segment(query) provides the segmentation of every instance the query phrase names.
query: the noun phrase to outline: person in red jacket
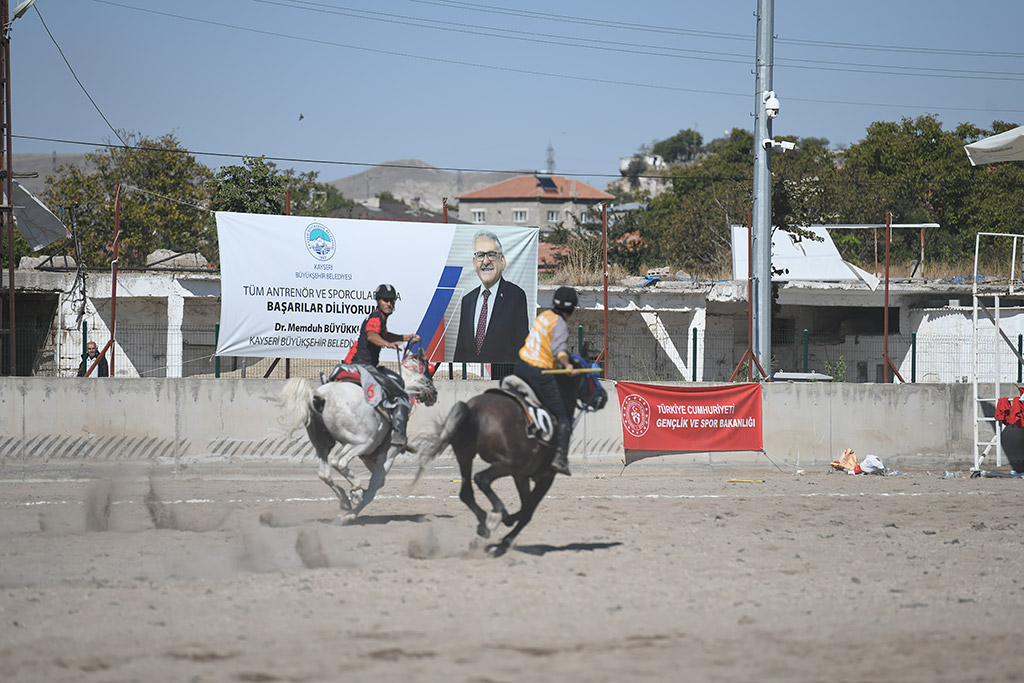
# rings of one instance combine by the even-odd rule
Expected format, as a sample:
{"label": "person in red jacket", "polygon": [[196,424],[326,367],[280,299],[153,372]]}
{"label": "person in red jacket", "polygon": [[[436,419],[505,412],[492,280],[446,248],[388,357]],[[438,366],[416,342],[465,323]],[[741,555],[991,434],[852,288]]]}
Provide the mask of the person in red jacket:
{"label": "person in red jacket", "polygon": [[382,284],[376,289],[375,296],[378,306],[361,324],[358,340],[348,353],[345,360],[345,364],[358,364],[370,367],[389,396],[399,404],[392,410],[392,444],[401,450],[416,451],[408,442],[406,431],[411,403],[404,389],[404,384],[400,376],[388,369],[378,366],[381,348],[400,349],[404,342],[415,343],[421,340],[418,334],[397,334],[387,330],[387,319],[394,312],[397,295],[396,289],[391,284]]}

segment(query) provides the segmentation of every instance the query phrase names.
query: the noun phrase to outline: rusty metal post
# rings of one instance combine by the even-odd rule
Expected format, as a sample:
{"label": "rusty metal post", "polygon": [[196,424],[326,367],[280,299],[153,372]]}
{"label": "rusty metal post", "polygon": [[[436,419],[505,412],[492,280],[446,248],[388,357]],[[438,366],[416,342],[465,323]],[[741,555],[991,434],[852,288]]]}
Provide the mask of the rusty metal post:
{"label": "rusty metal post", "polygon": [[119,252],[119,222],[121,195],[121,184],[119,183],[116,189],[114,223],[114,236],[112,268],[111,322],[110,327],[110,340],[108,344],[110,349],[109,372],[110,377],[115,377],[115,356],[116,306],[117,279]]}
{"label": "rusty metal post", "polygon": [[9,376],[17,376],[16,360],[15,305],[14,223],[13,216],[13,177],[12,156],[10,68],[9,11],[9,0],[0,0],[0,20],[2,24],[0,31],[2,70],[3,85],[0,91],[3,101],[0,111],[2,131],[0,138],[0,153],[2,153],[4,176],[3,182],[4,202],[2,208],[2,221],[6,231],[8,267],[8,326],[7,331],[9,342]]}
{"label": "rusty metal post", "polygon": [[609,347],[608,341],[609,337],[608,289],[609,274],[608,269],[608,243],[607,220],[607,202],[602,204],[602,230],[603,252],[603,278],[604,300],[604,347],[603,351],[604,361],[604,377],[609,377],[610,366]]}
{"label": "rusty metal post", "polygon": [[921,278],[925,279],[924,265],[925,251],[925,229],[923,225],[920,229],[920,252],[919,269]]}

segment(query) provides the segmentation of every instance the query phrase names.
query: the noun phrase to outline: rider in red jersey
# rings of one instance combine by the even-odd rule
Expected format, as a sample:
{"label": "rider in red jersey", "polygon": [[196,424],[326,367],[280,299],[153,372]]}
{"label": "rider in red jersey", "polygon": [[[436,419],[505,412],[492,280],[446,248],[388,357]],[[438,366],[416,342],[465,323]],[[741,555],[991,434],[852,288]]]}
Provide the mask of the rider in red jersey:
{"label": "rider in red jersey", "polygon": [[361,324],[359,337],[356,343],[350,350],[345,359],[345,364],[358,364],[370,367],[388,393],[398,403],[392,412],[392,445],[398,447],[400,452],[404,450],[415,453],[415,448],[408,444],[406,431],[411,404],[400,376],[388,369],[378,366],[381,348],[400,349],[404,342],[415,343],[421,341],[418,334],[398,334],[387,331],[387,319],[394,312],[397,295],[396,289],[391,284],[380,284],[375,293],[377,307]]}

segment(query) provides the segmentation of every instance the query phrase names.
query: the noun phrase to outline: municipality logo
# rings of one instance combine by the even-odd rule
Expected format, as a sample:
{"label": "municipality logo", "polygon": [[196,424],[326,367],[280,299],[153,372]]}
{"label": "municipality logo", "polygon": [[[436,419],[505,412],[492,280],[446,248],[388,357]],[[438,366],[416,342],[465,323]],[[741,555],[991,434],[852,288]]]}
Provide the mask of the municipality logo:
{"label": "municipality logo", "polygon": [[634,437],[641,437],[646,434],[650,426],[650,417],[651,411],[649,403],[641,396],[636,394],[631,394],[623,399],[621,404],[622,416],[622,424],[626,431]]}
{"label": "municipality logo", "polygon": [[311,255],[318,260],[325,261],[330,260],[336,251],[337,247],[332,233],[327,227],[319,223],[311,223],[306,229],[305,236],[306,242],[306,246]]}

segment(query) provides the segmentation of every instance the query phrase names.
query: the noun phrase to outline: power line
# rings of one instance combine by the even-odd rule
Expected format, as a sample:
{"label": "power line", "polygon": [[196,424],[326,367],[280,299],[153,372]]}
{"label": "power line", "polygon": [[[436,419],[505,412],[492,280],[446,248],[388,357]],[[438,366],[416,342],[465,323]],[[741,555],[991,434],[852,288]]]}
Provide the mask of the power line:
{"label": "power line", "polygon": [[[590,17],[581,17],[492,6],[454,0],[408,0],[414,3],[501,15],[543,19],[557,22],[579,24],[619,30],[626,30],[754,42],[754,36],[750,35],[640,24],[626,22],[601,20]],[[873,51],[901,52],[919,54],[997,58],[1024,58],[1024,53],[1011,52],[885,45],[777,37],[774,42],[822,48]]]}
{"label": "power line", "polygon": [[[348,166],[372,168],[396,168],[418,170],[439,170],[455,172],[523,174],[523,169],[499,169],[456,167],[433,167],[425,168],[421,166],[391,163],[379,163],[286,157],[265,155],[199,151],[180,149],[155,148],[129,145],[121,145],[27,135],[12,135],[12,137],[29,140],[112,149],[120,149],[132,151],[186,154],[196,156],[242,159],[260,157],[274,161],[317,165]],[[609,177],[618,178],[621,174],[595,173],[563,173],[559,175],[578,177]]]}
{"label": "power line", "polygon": [[306,43],[312,43],[391,56],[395,56],[426,61],[536,76],[542,76],[560,79],[581,81],[606,85],[615,85],[671,91],[730,96],[749,98],[749,94],[730,93],[718,91],[605,79],[593,77],[576,76],[504,66],[473,63],[444,58],[432,57],[376,48],[372,48],[248,27],[145,8],[141,8],[108,0],[93,0],[98,3],[151,14],[262,35],[289,39]]}
{"label": "power line", "polygon": [[[461,23],[368,10],[364,10],[309,0],[251,0],[257,3],[372,21],[454,33],[461,35],[475,35],[566,47],[607,51],[620,53],[749,65],[751,55],[665,46],[640,45],[618,41],[599,40],[562,35]],[[999,72],[931,67],[867,64],[792,58],[776,58],[776,65],[792,62],[802,62],[809,65],[793,67],[821,71],[838,71],[900,76],[911,75],[936,78],[958,78],[976,80],[1024,80],[1024,74],[1013,72]]]}
{"label": "power line", "polygon": [[103,120],[114,134],[123,144],[127,145],[126,141],[122,138],[120,134],[112,125],[97,104],[80,79],[51,32],[48,27],[39,10],[38,6],[34,5],[33,6],[44,28],[76,81]]}
{"label": "power line", "polygon": [[[604,50],[652,56],[686,58],[685,54],[665,54],[651,50],[681,53],[694,53],[738,58],[737,60],[725,59],[712,61],[747,64],[751,61],[748,54],[731,53],[664,46],[641,45],[619,41],[602,40],[505,28],[462,23],[359,9],[306,0],[251,0],[259,3],[353,18],[458,33],[572,47]],[[572,43],[559,42],[547,39],[576,41]],[[710,58],[692,57],[697,60]],[[576,43],[590,43],[581,45]]]}
{"label": "power line", "polygon": [[[444,58],[432,57],[376,48],[372,48],[248,27],[145,8],[141,8],[109,0],[94,0],[94,2],[136,11],[234,30],[298,41],[373,53],[439,63],[559,79],[664,91],[692,93],[749,99],[749,93],[739,93],[598,78],[594,77],[577,76],[498,65],[466,62]],[[985,107],[955,106],[934,106],[881,102],[828,100],[809,98],[788,97],[789,101],[850,106],[868,106],[899,109],[912,109],[932,111],[950,111],[1002,113],[1011,114],[1024,113],[1024,109],[996,109]]]}
{"label": "power line", "polygon": [[[422,166],[409,164],[387,163],[376,163],[272,156],[264,155],[199,151],[183,149],[154,148],[135,145],[122,145],[13,134],[13,138],[130,151],[189,155],[199,157],[213,157],[239,159],[262,157],[270,161],[335,166],[347,166],[373,168],[391,168],[424,171],[440,171],[474,173],[493,173],[523,175],[532,173],[521,169],[508,169]],[[980,184],[996,182],[989,174],[976,174],[975,178],[937,181],[926,179],[856,178],[824,180],[824,184],[832,183],[876,185],[909,184],[915,185]],[[674,177],[668,180],[686,183],[727,182],[750,183],[751,177],[729,176]],[[621,179],[621,173],[591,173],[559,172],[559,176]],[[638,174],[637,178],[654,179],[665,179],[663,175]],[[185,202],[179,202],[200,209],[204,208]]]}

